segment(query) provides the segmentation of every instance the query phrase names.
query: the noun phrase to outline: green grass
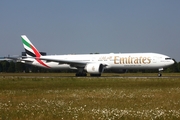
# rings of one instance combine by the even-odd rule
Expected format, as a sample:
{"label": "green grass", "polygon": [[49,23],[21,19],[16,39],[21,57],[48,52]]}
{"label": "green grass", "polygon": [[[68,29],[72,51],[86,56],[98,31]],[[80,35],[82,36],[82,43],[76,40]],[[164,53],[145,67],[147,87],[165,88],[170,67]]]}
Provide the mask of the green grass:
{"label": "green grass", "polygon": [[[121,119],[125,120],[134,119],[146,120],[153,119],[162,120],[167,119],[169,120],[180,119],[180,78],[176,77],[172,78],[109,78],[103,77],[99,78],[93,77],[82,78],[70,77],[61,77],[46,78],[33,77],[40,74],[33,74],[31,78],[29,75],[24,75],[30,77],[25,78],[15,74],[9,75],[3,75],[3,77],[0,77],[0,120],[6,120],[4,119],[13,120],[30,120],[28,119],[47,120],[55,119],[59,120],[61,119],[68,120],[66,119],[73,120],[71,119],[78,120],[98,120],[96,119],[105,120]],[[56,76],[54,73],[52,76]],[[43,76],[42,74],[39,76]]]}

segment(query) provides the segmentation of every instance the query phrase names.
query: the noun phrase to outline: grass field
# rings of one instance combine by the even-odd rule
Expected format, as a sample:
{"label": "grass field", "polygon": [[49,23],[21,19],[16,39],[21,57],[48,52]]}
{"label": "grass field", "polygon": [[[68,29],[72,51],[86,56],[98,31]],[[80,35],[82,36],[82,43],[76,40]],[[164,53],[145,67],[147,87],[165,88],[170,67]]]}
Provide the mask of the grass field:
{"label": "grass field", "polygon": [[[0,79],[0,120],[30,120],[34,119],[39,120],[62,120],[60,119],[67,120],[115,120],[120,119],[127,120],[131,119],[136,120],[147,120],[151,119],[162,120],[168,119],[169,120],[180,119],[180,78],[176,77],[170,78],[123,78],[102,77],[98,78],[94,77],[81,78],[71,77],[59,77],[58,78],[59,74],[1,74]],[[177,76],[180,74],[166,74],[163,76]],[[46,78],[36,77],[37,76],[53,76],[53,78],[44,77]],[[112,74],[107,74],[107,76],[116,76],[118,75]],[[148,76],[153,76],[157,74],[148,74]],[[136,74],[128,74],[133,76]],[[136,76],[141,76],[140,73]],[[64,76],[68,76],[66,73]],[[20,76],[28,76],[26,77],[22,77]],[[143,74],[143,76],[147,74]]]}

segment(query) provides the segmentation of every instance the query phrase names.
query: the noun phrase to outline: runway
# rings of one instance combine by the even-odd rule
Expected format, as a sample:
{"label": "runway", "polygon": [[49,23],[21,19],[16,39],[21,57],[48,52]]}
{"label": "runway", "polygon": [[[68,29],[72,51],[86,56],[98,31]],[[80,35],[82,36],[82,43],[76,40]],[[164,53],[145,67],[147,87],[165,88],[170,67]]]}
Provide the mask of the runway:
{"label": "runway", "polygon": [[180,78],[180,73],[163,73],[161,77],[159,77],[158,78],[157,73],[127,73],[123,74],[109,73],[104,73],[99,77],[91,77],[89,74],[85,77],[76,77],[75,74],[76,73],[0,73],[0,79],[2,78],[82,78],[86,79],[91,78],[91,79],[96,78],[96,79],[111,78],[127,78],[129,79],[142,78],[140,79],[145,78],[143,79],[148,78],[150,79],[155,78],[159,79],[164,78]]}
{"label": "runway", "polygon": [[130,77],[126,76],[108,76],[94,77],[86,76],[88,77],[83,77],[69,76],[1,76],[0,78],[45,78],[43,79],[52,78],[78,78],[82,79],[80,78],[87,79],[100,79],[111,78],[115,78],[119,79],[117,78],[121,79],[125,78],[126,79],[139,79],[137,78],[144,79],[154,79],[154,78],[158,79],[162,79],[167,78],[165,79],[170,78],[180,78],[180,76],[164,76],[160,77],[152,76],[128,76]]}
{"label": "runway", "polygon": [[158,79],[167,78],[180,78],[180,76],[168,76],[160,77],[146,76],[132,76],[128,77],[126,76],[127,77],[114,76],[116,77],[110,76],[103,77],[105,76],[101,77],[74,77],[77,78],[125,78],[132,79],[141,78],[142,80],[142,78],[146,79],[149,78],[147,79],[156,78],[160,78]]}

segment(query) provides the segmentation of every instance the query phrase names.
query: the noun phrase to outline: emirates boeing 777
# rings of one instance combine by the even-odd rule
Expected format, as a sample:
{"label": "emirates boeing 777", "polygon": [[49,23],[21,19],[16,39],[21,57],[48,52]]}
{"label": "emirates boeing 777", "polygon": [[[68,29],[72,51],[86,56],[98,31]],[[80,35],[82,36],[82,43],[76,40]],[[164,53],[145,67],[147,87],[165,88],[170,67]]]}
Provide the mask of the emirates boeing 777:
{"label": "emirates boeing 777", "polygon": [[154,53],[120,53],[100,54],[92,54],[62,55],[50,55],[42,56],[40,53],[27,37],[24,35],[21,36],[24,49],[25,47],[26,56],[25,58],[19,59],[22,63],[33,65],[50,69],[73,69],[77,70],[76,76],[87,76],[87,72],[88,73],[92,76],[101,76],[101,75],[105,69],[119,70],[136,69],[158,69],[159,71],[158,76],[160,77],[161,76],[161,72],[164,68],[174,64],[174,60],[168,56],[162,54]]}

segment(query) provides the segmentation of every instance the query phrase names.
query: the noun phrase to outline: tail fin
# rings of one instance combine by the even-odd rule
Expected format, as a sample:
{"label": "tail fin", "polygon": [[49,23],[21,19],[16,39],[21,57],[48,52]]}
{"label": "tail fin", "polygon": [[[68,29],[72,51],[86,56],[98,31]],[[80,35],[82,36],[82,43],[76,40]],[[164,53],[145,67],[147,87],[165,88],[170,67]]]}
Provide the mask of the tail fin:
{"label": "tail fin", "polygon": [[26,52],[26,56],[31,57],[39,57],[42,55],[40,53],[30,41],[26,36],[27,35],[21,35],[22,40],[25,51]]}

